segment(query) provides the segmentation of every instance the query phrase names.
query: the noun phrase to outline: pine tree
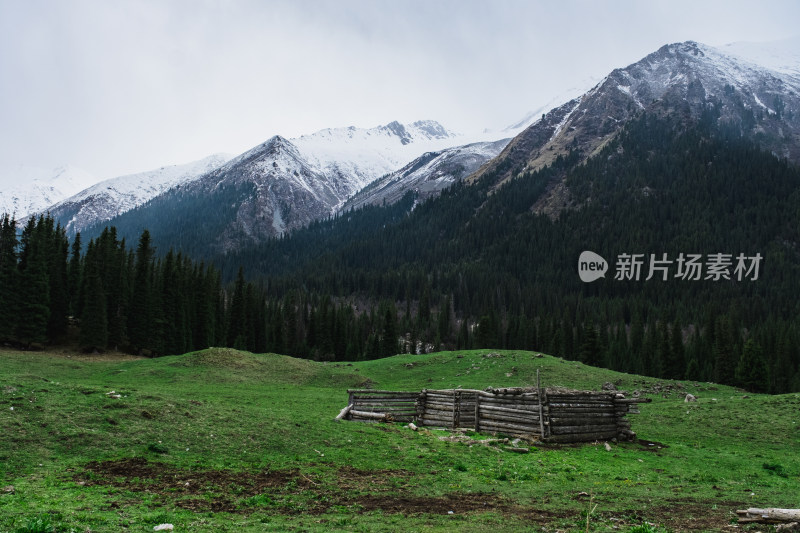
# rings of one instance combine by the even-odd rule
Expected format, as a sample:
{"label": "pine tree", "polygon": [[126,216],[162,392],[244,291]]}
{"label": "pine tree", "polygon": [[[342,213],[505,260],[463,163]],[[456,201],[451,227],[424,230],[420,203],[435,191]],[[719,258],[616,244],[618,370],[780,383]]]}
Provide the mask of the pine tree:
{"label": "pine tree", "polygon": [[81,235],[79,231],[74,238],[71,247],[71,253],[68,268],[68,279],[69,311],[71,316],[76,317],[81,316],[80,290],[82,274],[81,265]]}
{"label": "pine tree", "polygon": [[65,233],[59,225],[49,234],[48,259],[49,281],[49,305],[50,309],[48,327],[48,339],[55,340],[60,338],[67,332],[67,320],[69,313],[68,267],[69,244]]}
{"label": "pine tree", "polygon": [[717,383],[726,384],[733,384],[735,380],[736,363],[737,359],[734,354],[733,335],[731,330],[730,321],[725,317],[721,317],[717,322],[715,329],[715,338],[712,350],[714,358],[714,379]]}
{"label": "pine tree", "polygon": [[152,351],[153,335],[154,330],[152,302],[153,298],[151,273],[153,268],[151,264],[154,252],[151,245],[150,233],[145,229],[140,238],[136,253],[135,267],[128,319],[128,327],[129,341],[134,353],[144,353]]}
{"label": "pine tree", "polygon": [[10,341],[14,336],[16,328],[18,279],[17,266],[17,246],[16,223],[14,219],[9,219],[9,215],[4,215],[0,227],[0,341]]}
{"label": "pine tree", "polygon": [[17,325],[17,337],[27,348],[47,343],[47,329],[50,313],[50,304],[46,233],[47,226],[44,217],[40,217],[37,223],[31,218],[22,235],[23,246],[19,255],[25,260],[20,262],[19,285],[19,315]]}
{"label": "pine tree", "polygon": [[242,266],[239,268],[228,314],[227,345],[242,350],[247,350],[246,312],[245,285],[244,275]]}
{"label": "pine tree", "polygon": [[750,338],[745,343],[743,350],[736,369],[736,379],[740,386],[751,392],[766,392],[768,388],[767,370],[761,347]]}
{"label": "pine tree", "polygon": [[397,315],[392,303],[384,303],[382,331],[381,330],[379,352],[381,356],[385,357],[394,355],[398,353]]}
{"label": "pine tree", "polygon": [[675,320],[672,324],[669,334],[668,349],[665,353],[664,368],[664,377],[671,379],[681,379],[686,369],[686,365],[683,341],[683,335],[681,325],[679,321]]}
{"label": "pine tree", "polygon": [[592,366],[597,366],[599,362],[600,356],[598,342],[598,335],[594,325],[590,323],[583,333],[583,339],[579,351],[579,360],[585,364]]}
{"label": "pine tree", "polygon": [[97,249],[94,242],[90,241],[87,251],[84,269],[86,277],[83,311],[81,318],[80,341],[81,349],[88,351],[102,351],[106,349],[108,341],[108,325],[106,303],[106,295],[104,290],[100,271],[101,261],[99,257],[102,251]]}

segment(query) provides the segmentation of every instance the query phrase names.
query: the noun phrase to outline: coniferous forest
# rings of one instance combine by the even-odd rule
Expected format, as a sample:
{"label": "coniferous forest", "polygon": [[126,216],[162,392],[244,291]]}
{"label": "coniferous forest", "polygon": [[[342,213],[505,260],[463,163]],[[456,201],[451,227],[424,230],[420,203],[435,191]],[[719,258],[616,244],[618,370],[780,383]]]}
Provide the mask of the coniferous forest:
{"label": "coniferous forest", "polygon": [[[483,347],[538,350],[589,364],[665,378],[707,380],[775,393],[800,390],[800,310],[795,291],[800,284],[800,170],[731,132],[716,129],[712,110],[697,123],[646,114],[628,124],[620,135],[587,161],[575,150],[542,170],[527,173],[499,187],[491,173],[474,183],[456,185],[437,198],[417,205],[411,193],[398,203],[345,213],[260,245],[217,256],[199,247],[204,235],[194,234],[190,251],[154,232],[132,232],[145,224],[133,212],[69,241],[64,230],[50,218],[31,219],[21,230],[7,217],[3,220],[0,251],[0,341],[30,348],[58,342],[75,342],[86,351],[119,350],[155,356],[220,345],[325,360],[359,360],[424,350]],[[691,279],[676,277],[675,259],[684,254],[761,255],[758,279],[737,279],[732,266],[727,277]],[[615,279],[614,259],[627,254],[672,258],[668,279],[647,279],[647,259],[640,279]],[[577,275],[578,256],[588,249],[608,259],[611,268],[603,279],[584,284]],[[539,214],[532,208],[562,178],[570,188],[569,209]],[[206,206],[198,216],[213,218],[212,207]]]}

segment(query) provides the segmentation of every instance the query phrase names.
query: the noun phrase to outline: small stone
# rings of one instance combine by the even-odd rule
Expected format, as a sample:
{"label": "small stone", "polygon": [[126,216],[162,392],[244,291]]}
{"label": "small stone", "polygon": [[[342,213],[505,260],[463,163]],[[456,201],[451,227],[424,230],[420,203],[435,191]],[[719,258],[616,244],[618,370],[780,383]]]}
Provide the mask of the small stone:
{"label": "small stone", "polygon": [[15,493],[15,488],[13,485],[9,485],[2,488],[4,493],[13,494]]}
{"label": "small stone", "polygon": [[604,443],[604,448],[605,446],[606,451],[612,451],[612,448],[608,442]]}
{"label": "small stone", "polygon": [[160,524],[154,527],[153,530],[156,531],[172,531],[174,528],[173,524],[167,523],[163,523],[165,524]]}
{"label": "small stone", "polygon": [[698,401],[697,400],[697,398],[692,394],[687,394],[685,397],[685,403],[694,402]]}

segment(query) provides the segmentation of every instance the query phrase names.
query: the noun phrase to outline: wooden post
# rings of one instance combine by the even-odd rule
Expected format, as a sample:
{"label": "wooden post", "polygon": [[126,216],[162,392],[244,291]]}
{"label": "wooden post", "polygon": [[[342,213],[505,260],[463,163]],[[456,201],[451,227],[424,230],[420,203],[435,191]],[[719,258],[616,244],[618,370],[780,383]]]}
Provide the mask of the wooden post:
{"label": "wooden post", "polygon": [[460,409],[461,391],[455,391],[453,395],[453,429],[458,428],[460,423]]}
{"label": "wooden post", "polygon": [[341,420],[347,416],[353,408],[353,404],[351,403],[340,411],[339,415],[335,416],[335,420]]}
{"label": "wooden post", "polygon": [[475,432],[480,432],[480,400],[481,396],[479,394],[475,394],[475,421],[474,428]]}
{"label": "wooden post", "polygon": [[545,436],[544,429],[543,411],[542,402],[542,391],[540,383],[540,372],[537,367],[537,389],[538,401],[539,421],[540,427],[541,437],[544,441]]}

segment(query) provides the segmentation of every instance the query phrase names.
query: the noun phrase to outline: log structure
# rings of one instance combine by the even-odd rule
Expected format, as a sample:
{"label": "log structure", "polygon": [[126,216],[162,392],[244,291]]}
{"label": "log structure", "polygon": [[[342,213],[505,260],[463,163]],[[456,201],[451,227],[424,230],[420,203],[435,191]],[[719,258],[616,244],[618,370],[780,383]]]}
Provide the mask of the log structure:
{"label": "log structure", "polygon": [[349,394],[350,399],[348,404],[349,410],[342,415],[344,419],[366,421],[386,421],[409,422],[416,421],[421,413],[420,393],[414,392],[367,390],[350,390]]}
{"label": "log structure", "polygon": [[639,398],[628,399],[621,392],[600,392],[538,387],[534,388],[490,388],[484,391],[468,389],[426,390],[417,392],[349,390],[350,401],[339,416],[349,420],[415,422],[420,425],[456,429],[470,429],[484,433],[501,434],[548,442],[564,443],[616,439],[632,440],[636,437],[625,415],[639,412],[637,405],[651,400]]}

